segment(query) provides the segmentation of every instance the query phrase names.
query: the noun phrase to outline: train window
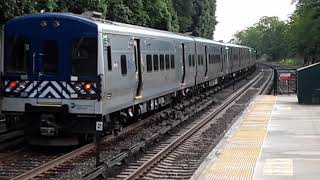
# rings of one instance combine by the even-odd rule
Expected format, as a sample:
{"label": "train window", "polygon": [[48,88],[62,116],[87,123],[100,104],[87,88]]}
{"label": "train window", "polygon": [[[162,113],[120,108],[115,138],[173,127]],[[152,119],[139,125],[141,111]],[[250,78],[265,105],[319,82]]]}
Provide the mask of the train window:
{"label": "train window", "polygon": [[204,55],[201,55],[201,65],[204,65]]}
{"label": "train window", "polygon": [[164,70],[164,55],[160,55],[160,70]]}
{"label": "train window", "polygon": [[193,66],[192,65],[192,57],[193,56],[189,55],[189,67]]}
{"label": "train window", "polygon": [[192,65],[194,68],[195,64],[195,55],[192,55]]}
{"label": "train window", "polygon": [[174,69],[175,69],[175,58],[173,54],[171,56],[171,68]]}
{"label": "train window", "polygon": [[47,74],[53,74],[57,73],[58,69],[59,60],[58,62],[59,57],[59,53],[58,46],[56,41],[45,41],[44,46],[44,63],[43,61],[44,72]]}
{"label": "train window", "polygon": [[112,71],[112,59],[111,52],[111,48],[109,45],[107,48],[107,56],[108,70],[111,71]]}
{"label": "train window", "polygon": [[211,56],[211,64],[214,64],[214,60],[215,56],[213,53]]}
{"label": "train window", "polygon": [[238,56],[237,55],[233,55],[233,60],[235,60],[233,61],[238,60]]}
{"label": "train window", "polygon": [[126,55],[121,55],[121,72],[123,76],[127,75],[127,60]]}
{"label": "train window", "polygon": [[213,55],[213,63],[217,63],[217,55]]}
{"label": "train window", "polygon": [[29,40],[20,37],[15,39],[11,38],[6,39],[5,44],[6,42],[6,47],[8,47],[8,51],[4,51],[5,53],[5,71],[11,73],[27,73],[29,65],[30,53],[30,46],[31,44]]}
{"label": "train window", "polygon": [[169,55],[165,55],[165,63],[167,71],[169,68],[170,70],[170,56]]}
{"label": "train window", "polygon": [[159,64],[158,55],[153,55],[153,61],[154,67],[154,71],[158,71],[159,69]]}
{"label": "train window", "polygon": [[152,56],[151,55],[147,55],[146,57],[147,71],[148,72],[152,72],[152,66],[153,68],[152,61]]}
{"label": "train window", "polygon": [[211,54],[209,54],[209,64],[213,64],[211,62]]}
{"label": "train window", "polygon": [[[97,39],[95,38],[80,38],[78,39],[74,39],[72,42],[72,75],[81,76],[93,75],[97,75]],[[112,56],[111,55],[110,53],[111,51],[108,47],[108,56]],[[108,61],[110,59],[112,59],[108,57]],[[110,65],[109,68],[111,67]]]}

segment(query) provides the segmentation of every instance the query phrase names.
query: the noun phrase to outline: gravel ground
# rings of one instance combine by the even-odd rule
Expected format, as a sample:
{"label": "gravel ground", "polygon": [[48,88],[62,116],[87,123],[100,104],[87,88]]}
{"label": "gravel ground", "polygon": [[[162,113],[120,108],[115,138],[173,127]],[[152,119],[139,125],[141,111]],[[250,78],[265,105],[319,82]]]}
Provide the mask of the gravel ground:
{"label": "gravel ground", "polygon": [[[191,138],[186,142],[187,146],[184,146],[182,151],[176,153],[175,158],[170,157],[169,159],[165,159],[166,164],[165,173],[169,169],[173,169],[175,175],[170,175],[163,173],[159,173],[158,179],[164,179],[168,178],[181,179],[190,178],[192,175],[192,173],[188,175],[184,168],[188,167],[188,173],[191,169],[195,171],[198,168],[193,168],[201,164],[203,160],[211,151],[216,145],[225,133],[241,113],[246,109],[246,105],[250,102],[253,97],[258,91],[257,89],[251,89],[243,96],[233,105],[220,117],[213,123],[209,125],[205,130],[200,131],[201,135],[199,136],[195,135],[195,138]],[[126,164],[122,166],[119,166],[112,169],[106,174],[107,179],[114,177],[126,168]],[[215,95],[215,99],[224,100],[227,96],[233,92],[233,88],[231,87],[226,89],[221,93]],[[171,134],[177,134],[179,131],[184,129],[192,120],[186,122],[178,128]],[[142,153],[133,158],[128,161],[133,163],[140,159],[144,157]],[[266,77],[257,83],[254,88],[260,87],[266,79]],[[246,81],[242,81],[242,82],[236,85],[235,88],[236,89],[240,88]],[[147,151],[151,151],[157,148],[157,145],[155,145],[150,147]],[[154,174],[147,174],[143,177],[154,177]],[[165,137],[160,140],[161,142],[165,141],[169,139],[169,137]],[[163,167],[156,166],[158,171]],[[251,77],[247,79],[252,79],[253,75]]]}
{"label": "gravel ground", "polygon": [[[145,126],[141,127],[134,131],[129,135],[122,136],[115,139],[109,143],[102,146],[103,151],[101,155],[101,160],[106,161],[119,154],[121,150],[128,149],[132,146],[139,142],[146,137],[150,137],[167,124],[173,122],[173,120],[164,121],[162,122],[158,118],[156,125],[155,123],[151,124],[151,123]],[[95,158],[91,158],[85,160],[73,161],[72,165],[74,168],[69,171],[59,175],[60,176],[53,177],[53,179],[81,179],[82,176],[95,168]],[[234,88],[232,86],[215,95],[214,98],[218,103],[218,104],[222,101],[229,95],[242,86],[247,82],[255,77],[259,72],[258,68],[254,73],[247,78],[235,84]],[[233,117],[235,116],[234,113],[229,113],[228,116]],[[238,109],[240,107],[234,107],[234,110]]]}

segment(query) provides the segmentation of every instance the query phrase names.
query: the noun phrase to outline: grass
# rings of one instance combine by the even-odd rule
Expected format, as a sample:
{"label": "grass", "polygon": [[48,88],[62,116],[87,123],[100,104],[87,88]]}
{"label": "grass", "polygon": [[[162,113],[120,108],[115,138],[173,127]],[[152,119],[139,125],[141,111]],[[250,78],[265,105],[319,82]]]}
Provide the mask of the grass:
{"label": "grass", "polygon": [[290,68],[298,68],[303,67],[303,63],[295,59],[291,58],[285,58],[287,59],[283,59],[279,61],[266,61],[269,63],[274,64],[278,64],[284,66],[286,66]]}

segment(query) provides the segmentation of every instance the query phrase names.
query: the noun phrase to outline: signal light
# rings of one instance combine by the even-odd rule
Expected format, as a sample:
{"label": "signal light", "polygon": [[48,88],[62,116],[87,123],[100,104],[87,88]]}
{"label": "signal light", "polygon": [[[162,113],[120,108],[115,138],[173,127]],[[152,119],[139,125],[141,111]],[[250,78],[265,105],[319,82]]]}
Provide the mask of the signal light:
{"label": "signal light", "polygon": [[11,83],[10,81],[10,87],[12,88],[16,88],[17,86],[17,82],[16,81],[12,81]]}
{"label": "signal light", "polygon": [[91,83],[86,83],[84,87],[85,87],[86,90],[90,90],[92,86]]}

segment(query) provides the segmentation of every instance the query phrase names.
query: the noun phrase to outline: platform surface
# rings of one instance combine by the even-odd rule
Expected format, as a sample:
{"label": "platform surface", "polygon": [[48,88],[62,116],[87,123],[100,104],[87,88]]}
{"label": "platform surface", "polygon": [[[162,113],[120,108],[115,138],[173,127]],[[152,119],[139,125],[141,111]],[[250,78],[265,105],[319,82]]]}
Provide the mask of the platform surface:
{"label": "platform surface", "polygon": [[225,137],[209,155],[191,179],[226,180],[320,180],[320,106],[302,105],[298,104],[296,96],[260,96],[252,103],[251,103],[247,110],[233,126],[226,135]]}

